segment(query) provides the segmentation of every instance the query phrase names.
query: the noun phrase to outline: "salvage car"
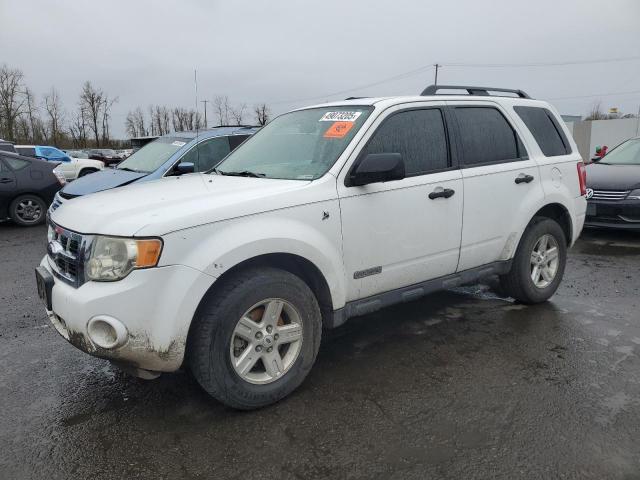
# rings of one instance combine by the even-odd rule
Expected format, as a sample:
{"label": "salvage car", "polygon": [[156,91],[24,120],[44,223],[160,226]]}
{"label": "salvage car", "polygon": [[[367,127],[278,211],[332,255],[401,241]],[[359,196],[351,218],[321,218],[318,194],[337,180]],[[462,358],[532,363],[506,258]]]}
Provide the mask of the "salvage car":
{"label": "salvage car", "polygon": [[147,144],[120,163],[113,169],[107,169],[100,173],[69,184],[57,196],[52,208],[56,208],[66,201],[81,196],[126,185],[137,182],[154,180],[168,176],[175,176],[189,173],[206,171],[212,168],[241,143],[258,129],[254,127],[215,127],[204,131],[182,132],[165,135]]}
{"label": "salvage car", "polygon": [[57,171],[63,174],[68,181],[94,173],[104,169],[104,163],[99,161],[90,159],[73,157],[70,152],[65,152],[55,147],[35,145],[19,145],[15,147],[20,154],[58,163]]}
{"label": "salvage car", "polygon": [[44,223],[47,209],[52,201],[56,192],[64,185],[66,180],[63,175],[55,171],[56,164],[42,160],[7,152],[0,151],[0,220],[11,219],[17,224],[23,226],[32,226]]}
{"label": "salvage car", "polygon": [[[167,177],[73,200],[50,214],[48,251],[35,271],[38,289],[53,327],[70,343],[89,354],[106,359],[136,375],[149,379],[186,365],[206,392],[235,409],[253,409],[276,402],[294,391],[308,374],[318,354],[323,329],[339,326],[348,319],[397,303],[415,300],[431,292],[498,274],[505,291],[519,302],[533,304],[546,301],[555,293],[563,276],[568,251],[582,230],[586,206],[585,167],[575,144],[556,110],[545,102],[533,100],[523,91],[492,88],[431,86],[420,96],[355,99],[300,109],[278,116],[207,173]],[[441,95],[441,88],[457,88],[469,94]]]}
{"label": "salvage car", "polygon": [[592,159],[592,163],[587,166],[587,198],[588,202],[586,216],[585,225],[589,227],[635,230],[640,230],[640,137],[627,140],[608,152],[604,157]]}

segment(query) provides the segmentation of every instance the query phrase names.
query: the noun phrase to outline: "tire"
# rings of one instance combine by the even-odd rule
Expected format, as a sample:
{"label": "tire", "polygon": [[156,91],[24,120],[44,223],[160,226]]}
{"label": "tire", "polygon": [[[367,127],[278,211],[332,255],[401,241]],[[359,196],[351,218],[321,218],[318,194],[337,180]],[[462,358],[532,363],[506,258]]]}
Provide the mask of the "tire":
{"label": "tire", "polygon": [[[511,269],[507,274],[500,277],[500,283],[505,292],[519,302],[526,304],[534,304],[546,301],[555,293],[562,279],[565,269],[567,253],[567,243],[565,234],[562,228],[555,220],[544,217],[535,217],[526,229],[521,239],[512,263]],[[539,250],[546,237],[548,248],[552,249],[555,243],[557,254],[555,268],[545,269],[545,266],[554,267],[552,250],[548,250],[549,254],[542,257],[538,254],[534,254],[534,247]],[[540,262],[537,272],[535,268],[534,259]],[[539,279],[538,283],[534,281],[533,276]]]}
{"label": "tire", "polygon": [[15,198],[10,205],[9,210],[9,214],[12,220],[17,224],[23,226],[34,226],[44,223],[46,216],[47,207],[44,201],[36,195],[26,194]]}
{"label": "tire", "polygon": [[[218,287],[209,292],[196,312],[189,336],[187,351],[189,365],[193,375],[205,391],[222,403],[235,409],[250,410],[273,404],[291,393],[302,383],[315,361],[321,340],[322,322],[318,302],[309,287],[298,277],[288,272],[273,268],[253,268],[233,274]],[[285,328],[296,328],[293,319],[299,319],[301,341],[278,346],[271,353],[267,354],[268,335],[275,341],[277,332],[285,332]],[[280,373],[270,375],[265,358],[276,351],[284,366],[290,365]],[[252,358],[259,347],[260,360],[244,375],[236,370],[234,363],[240,363],[240,358]],[[268,331],[268,320],[259,317],[279,304],[283,305],[274,330]],[[262,326],[260,341],[257,333],[247,333],[249,329],[240,331],[239,319],[256,318],[255,325]],[[244,348],[245,336],[254,339]]]}
{"label": "tire", "polygon": [[92,168],[85,168],[80,171],[78,175],[78,178],[97,172],[99,170]]}

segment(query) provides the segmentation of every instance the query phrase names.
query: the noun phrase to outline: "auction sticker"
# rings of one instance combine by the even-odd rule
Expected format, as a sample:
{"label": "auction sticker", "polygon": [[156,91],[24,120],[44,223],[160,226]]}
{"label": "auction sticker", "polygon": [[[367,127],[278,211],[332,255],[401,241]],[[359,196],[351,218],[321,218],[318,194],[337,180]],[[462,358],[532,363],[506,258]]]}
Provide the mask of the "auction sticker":
{"label": "auction sticker", "polygon": [[354,122],[360,116],[362,112],[356,111],[336,111],[332,112],[326,112],[319,121],[331,121]]}
{"label": "auction sticker", "polygon": [[332,124],[326,131],[324,134],[324,138],[343,138],[350,130],[354,125],[353,121],[337,121]]}
{"label": "auction sticker", "polygon": [[179,141],[175,141],[171,144],[174,146],[182,147],[183,146],[187,143],[185,142]]}

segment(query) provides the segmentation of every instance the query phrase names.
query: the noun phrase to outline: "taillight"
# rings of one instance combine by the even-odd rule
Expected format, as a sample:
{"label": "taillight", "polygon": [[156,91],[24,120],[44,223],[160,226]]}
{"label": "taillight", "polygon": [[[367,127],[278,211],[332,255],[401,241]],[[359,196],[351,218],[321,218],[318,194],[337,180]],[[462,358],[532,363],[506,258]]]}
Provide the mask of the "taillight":
{"label": "taillight", "polygon": [[585,197],[586,193],[586,168],[583,162],[582,161],[578,163],[577,164],[577,170],[579,182],[580,190],[580,195]]}

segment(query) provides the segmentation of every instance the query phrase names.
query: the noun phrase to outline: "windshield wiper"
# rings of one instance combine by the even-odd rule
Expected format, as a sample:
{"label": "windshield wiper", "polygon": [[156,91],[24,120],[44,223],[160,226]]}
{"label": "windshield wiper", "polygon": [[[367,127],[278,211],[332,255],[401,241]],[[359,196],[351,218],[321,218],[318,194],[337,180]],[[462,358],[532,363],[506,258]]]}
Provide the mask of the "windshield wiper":
{"label": "windshield wiper", "polygon": [[230,176],[251,177],[256,178],[260,178],[265,177],[265,173],[257,173],[247,170],[236,172],[233,171],[229,172],[224,172],[220,170],[214,169],[215,172],[222,175]]}

